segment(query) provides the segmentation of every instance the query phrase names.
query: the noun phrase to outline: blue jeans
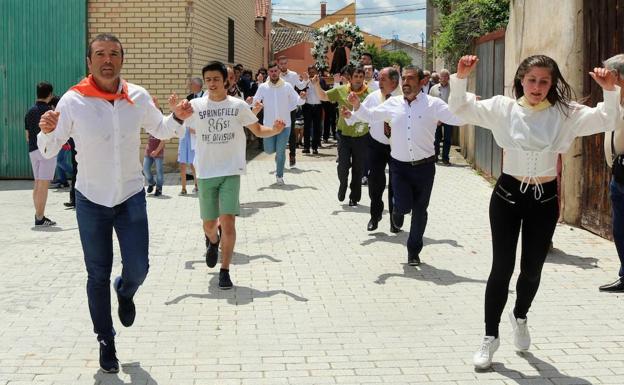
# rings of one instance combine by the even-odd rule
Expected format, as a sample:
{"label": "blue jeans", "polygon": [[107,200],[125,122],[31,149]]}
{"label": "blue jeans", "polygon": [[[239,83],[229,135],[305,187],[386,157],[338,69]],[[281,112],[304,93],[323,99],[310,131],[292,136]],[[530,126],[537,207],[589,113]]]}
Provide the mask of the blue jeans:
{"label": "blue jeans", "polygon": [[57,177],[56,182],[61,183],[67,183],[68,174],[73,176],[74,171],[71,166],[68,162],[68,156],[71,156],[71,151],[67,150],[61,149],[57,156],[57,160],[56,173]]}
{"label": "blue jeans", "polygon": [[111,208],[91,202],[78,191],[76,191],[76,210],[79,232],[83,250],[85,263],[88,275],[87,282],[87,292],[90,314],[98,340],[113,338],[115,334],[111,314],[111,299],[110,278],[113,261],[113,230],[114,228],[120,246],[122,265],[121,283],[118,293],[122,296],[128,298],[133,297],[140,285],[144,282],[149,268],[148,251],[149,239],[145,192],[142,190],[122,203]]}
{"label": "blue jeans", "polygon": [[612,228],[615,246],[621,263],[619,274],[620,277],[624,277],[624,185],[617,182],[612,178],[610,184],[610,197],[612,205]]}
{"label": "blue jeans", "polygon": [[[163,182],[164,178],[163,167],[163,158],[156,157],[156,158],[145,156],[143,164],[143,172],[147,184],[152,185],[156,184],[156,189],[162,190]],[[154,178],[152,173],[151,168],[154,163],[156,168],[156,181],[154,184]]]}
{"label": "blue jeans", "polygon": [[269,154],[276,153],[276,177],[283,177],[286,157],[285,153],[286,145],[288,142],[291,130],[291,127],[285,127],[281,133],[272,137],[264,138],[263,137],[264,151]]}

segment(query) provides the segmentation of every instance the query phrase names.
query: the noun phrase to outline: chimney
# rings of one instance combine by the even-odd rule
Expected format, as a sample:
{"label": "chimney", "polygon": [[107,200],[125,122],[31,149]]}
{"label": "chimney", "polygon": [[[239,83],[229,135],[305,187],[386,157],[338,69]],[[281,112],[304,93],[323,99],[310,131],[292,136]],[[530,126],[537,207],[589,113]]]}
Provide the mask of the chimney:
{"label": "chimney", "polygon": [[327,14],[326,11],[327,2],[325,1],[321,1],[320,4],[321,8],[320,9],[320,17],[321,19],[325,18]]}

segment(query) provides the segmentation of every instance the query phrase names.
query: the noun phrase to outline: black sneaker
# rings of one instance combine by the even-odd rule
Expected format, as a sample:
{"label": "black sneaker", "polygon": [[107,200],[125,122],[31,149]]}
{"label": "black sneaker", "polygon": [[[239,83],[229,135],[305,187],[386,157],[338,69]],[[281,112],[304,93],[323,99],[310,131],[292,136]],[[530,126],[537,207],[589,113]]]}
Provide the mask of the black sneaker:
{"label": "black sneaker", "polygon": [[408,264],[411,266],[419,266],[421,263],[419,256],[420,255],[413,254],[409,254],[408,252]]}
{"label": "black sneaker", "polygon": [[114,284],[114,288],[117,295],[118,303],[118,314],[120,321],[123,326],[127,327],[131,326],[134,322],[136,314],[136,310],[135,305],[132,298],[127,298],[120,295],[118,291],[121,285],[122,281],[120,276],[115,279]]}
{"label": "black sneaker", "polygon": [[100,368],[103,372],[108,373],[119,373],[119,365],[118,360],[116,356],[116,351],[114,341],[113,339],[109,340],[100,340],[99,358]]}
{"label": "black sneaker", "polygon": [[75,203],[74,201],[70,201],[68,202],[64,202],[63,205],[68,208],[75,208]]}
{"label": "black sneaker", "polygon": [[303,152],[301,153],[308,154],[310,153],[310,149],[305,149],[301,151]]}
{"label": "black sneaker", "polygon": [[57,225],[56,224],[56,222],[51,220],[48,218],[44,216],[39,221],[35,216],[35,226],[48,227]]}
{"label": "black sneaker", "polygon": [[152,193],[154,190],[155,185],[149,185],[147,188],[147,193]]}
{"label": "black sneaker", "polygon": [[205,241],[207,249],[205,255],[206,264],[210,269],[216,266],[218,259],[218,253],[220,238],[218,238],[217,242],[213,244],[205,234]]}
{"label": "black sneaker", "polygon": [[220,269],[219,278],[219,288],[222,290],[228,290],[232,288],[233,284],[230,278],[229,271],[229,270],[224,269]]}
{"label": "black sneaker", "polygon": [[156,188],[154,195],[155,197],[163,195],[162,194],[162,190],[158,188]]}
{"label": "black sneaker", "polygon": [[318,149],[313,149],[312,152],[314,155],[318,155],[319,153]]}
{"label": "black sneaker", "polygon": [[296,160],[294,156],[290,156],[289,159],[289,166],[292,167],[296,165]]}

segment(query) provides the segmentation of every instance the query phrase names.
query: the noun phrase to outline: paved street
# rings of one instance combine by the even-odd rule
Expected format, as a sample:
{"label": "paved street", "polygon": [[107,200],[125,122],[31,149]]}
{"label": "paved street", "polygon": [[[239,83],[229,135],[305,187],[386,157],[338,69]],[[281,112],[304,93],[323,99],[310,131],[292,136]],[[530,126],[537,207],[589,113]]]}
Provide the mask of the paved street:
{"label": "paved street", "polygon": [[[118,376],[98,372],[98,347],[89,317],[85,287],[86,277],[74,211],[62,207],[69,194],[51,189],[46,214],[60,225],[41,232],[34,229],[30,181],[0,181],[0,270],[0,385],[43,384],[227,385],[338,384],[561,385],[624,384],[624,296],[598,293],[597,287],[616,278],[618,264],[614,244],[581,229],[558,225],[554,240],[555,247],[544,268],[541,287],[528,318],[533,341],[529,354],[515,354],[507,316],[515,298],[514,284],[501,327],[501,347],[495,356],[493,370],[475,373],[471,358],[483,335],[483,295],[492,256],[487,211],[492,185],[466,166],[437,167],[421,267],[406,266],[406,233],[390,234],[387,213],[376,232],[367,233],[369,201],[365,187],[361,206],[352,208],[338,202],[335,157],[326,149],[323,158],[298,157],[297,168],[285,170],[286,186],[275,186],[273,158],[262,154],[250,162],[241,187],[242,214],[237,220],[238,237],[231,274],[236,288],[227,292],[217,289],[218,269],[208,269],[203,260],[204,244],[196,196],[178,196],[177,175],[169,174],[162,198],[147,197],[151,236],[150,275],[136,297],[138,313],[134,327],[123,328],[115,315],[118,355],[123,366]],[[121,271],[117,245],[114,275]]]}

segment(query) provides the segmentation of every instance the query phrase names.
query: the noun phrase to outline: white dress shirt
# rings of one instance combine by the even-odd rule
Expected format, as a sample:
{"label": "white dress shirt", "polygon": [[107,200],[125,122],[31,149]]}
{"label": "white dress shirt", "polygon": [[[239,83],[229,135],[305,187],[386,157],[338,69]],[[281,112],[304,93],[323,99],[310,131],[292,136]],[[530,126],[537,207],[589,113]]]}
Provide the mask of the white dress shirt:
{"label": "white dress shirt", "polygon": [[[438,121],[453,125],[459,125],[459,119],[449,111],[448,105],[438,98],[430,97],[422,92],[410,104],[403,95],[391,97],[382,104],[374,108],[370,109],[362,104],[353,114],[357,119],[369,122],[374,121],[388,121],[391,127],[391,136],[390,140],[391,150],[391,157],[401,162],[410,162],[425,159],[435,155],[434,145],[435,133]],[[374,126],[376,131],[380,130],[383,136],[383,124]]]}
{"label": "white dress shirt", "polygon": [[263,103],[264,119],[265,125],[272,126],[276,119],[280,119],[286,122],[286,127],[291,127],[290,111],[294,110],[299,105],[304,104],[305,100],[300,98],[298,94],[290,84],[286,82],[280,87],[271,86],[270,81],[261,84],[253,98],[253,102],[260,101]]}
{"label": "white dress shirt", "polygon": [[74,138],[77,153],[76,160],[80,166],[77,175],[76,189],[93,203],[108,207],[113,207],[123,202],[143,189],[142,165],[139,160],[139,149],[141,145],[140,131],[142,127],[150,134],[159,139],[168,139],[174,136],[184,136],[184,128],[174,120],[172,116],[164,117],[154,104],[148,92],[143,87],[128,83],[128,94],[134,105],[123,99],[119,99],[112,103],[100,98],[83,96],[77,92],[71,90],[64,94],[56,107],[56,111],[61,113],[55,130],[47,134],[40,132],[38,136],[38,145],[44,157],[50,158],[56,155],[61,147],[70,137]]}
{"label": "white dress shirt", "polygon": [[292,86],[297,88],[301,90],[306,87],[305,86],[305,82],[302,81],[297,73],[293,71],[289,70],[288,69],[286,73],[284,73],[280,71],[280,78],[281,78]]}
{"label": "white dress shirt", "polygon": [[[381,143],[386,145],[390,145],[389,139],[384,132],[384,120],[380,120],[378,121],[368,121],[369,127],[369,132],[372,138]],[[377,90],[367,96],[361,104],[370,110],[382,104],[386,99],[381,90]],[[348,125],[354,125],[358,119],[354,116],[350,116],[352,117],[345,120]],[[398,85],[391,94],[393,96],[403,95],[401,89]]]}
{"label": "white dress shirt", "polygon": [[366,83],[370,93],[371,92],[381,89],[379,87],[379,82],[375,80],[371,80],[366,82]]}
{"label": "white dress shirt", "polygon": [[308,80],[303,82],[304,90],[307,86],[305,104],[317,105],[321,104],[321,101],[319,96],[318,95],[314,85]]}
{"label": "white dress shirt", "polygon": [[459,79],[453,74],[450,79],[451,92],[449,99],[449,108],[467,124],[472,124],[491,130],[494,138],[499,146],[504,149],[503,164],[503,172],[513,176],[526,177],[524,182],[532,183],[537,181],[533,177],[557,175],[556,167],[558,154],[567,152],[576,137],[590,135],[601,132],[614,130],[619,116],[620,88],[616,86],[616,91],[603,90],[604,102],[592,108],[574,103],[571,109],[567,111],[568,116],[556,106],[550,106],[544,109],[534,109],[521,106],[516,99],[500,95],[485,100],[477,101],[475,95],[466,92],[467,79]]}

